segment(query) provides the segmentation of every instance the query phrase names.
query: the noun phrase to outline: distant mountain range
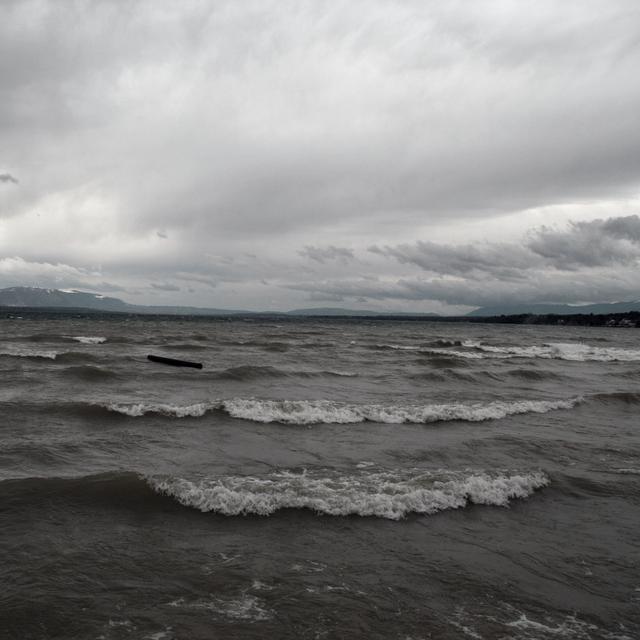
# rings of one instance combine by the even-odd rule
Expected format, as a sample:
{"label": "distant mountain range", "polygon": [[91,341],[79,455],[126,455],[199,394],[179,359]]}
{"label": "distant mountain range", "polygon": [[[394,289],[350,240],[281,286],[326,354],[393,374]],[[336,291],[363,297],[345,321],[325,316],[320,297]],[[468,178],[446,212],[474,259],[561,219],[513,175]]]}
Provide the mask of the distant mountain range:
{"label": "distant mountain range", "polygon": [[112,312],[162,314],[222,315],[249,314],[249,311],[175,306],[154,306],[129,304],[117,298],[91,293],[73,290],[47,289],[32,287],[13,287],[0,290],[0,307],[19,307],[61,309],[79,309]]}
{"label": "distant mountain range", "polygon": [[[193,315],[259,315],[260,312],[237,310],[183,306],[158,306],[129,304],[117,298],[74,290],[48,289],[29,287],[13,287],[0,290],[0,307],[63,309],[71,309],[144,314]],[[525,304],[488,306],[479,308],[467,314],[471,318],[519,315],[526,314],[544,315],[599,314],[622,313],[633,311],[640,311],[640,301],[629,302],[605,303],[576,306],[561,304]],[[434,313],[384,312],[338,308],[304,308],[283,312],[264,312],[270,315],[346,317],[350,316],[369,317],[442,317]]]}
{"label": "distant mountain range", "polygon": [[127,311],[128,305],[121,300],[97,294],[68,290],[48,289],[29,287],[12,287],[0,290],[0,306],[7,307],[34,307],[98,309],[108,311]]}
{"label": "distant mountain range", "polygon": [[[129,304],[117,298],[73,290],[47,289],[31,287],[12,287],[0,290],[0,307],[92,310],[97,311],[148,314],[187,315],[256,315],[260,313],[243,310],[236,310],[182,306],[158,306]],[[354,310],[338,308],[308,308],[294,310],[287,312],[265,312],[271,315],[312,316],[380,316],[438,316],[432,313],[380,312],[365,310]]]}

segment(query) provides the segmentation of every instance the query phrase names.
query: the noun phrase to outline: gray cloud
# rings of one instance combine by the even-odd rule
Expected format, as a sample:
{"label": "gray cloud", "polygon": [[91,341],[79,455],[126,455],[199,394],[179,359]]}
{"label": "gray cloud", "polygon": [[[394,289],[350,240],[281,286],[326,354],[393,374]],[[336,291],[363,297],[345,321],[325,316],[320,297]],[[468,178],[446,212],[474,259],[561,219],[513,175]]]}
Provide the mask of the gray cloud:
{"label": "gray cloud", "polygon": [[575,269],[581,267],[591,267],[612,264],[632,264],[640,258],[640,219],[637,215],[584,222],[572,222],[567,230],[544,227],[531,232],[525,244],[528,248],[558,269]]}
{"label": "gray cloud", "polygon": [[373,246],[368,250],[379,255],[394,257],[401,262],[414,264],[427,271],[440,274],[463,275],[470,275],[474,273],[489,273],[506,278],[517,277],[523,269],[531,268],[537,262],[526,248],[513,244],[484,242],[473,245],[445,245],[427,241],[419,241],[413,244],[404,244],[393,247],[383,247]]}
{"label": "gray cloud", "polygon": [[337,247],[332,245],[325,247],[316,247],[308,245],[304,247],[304,249],[299,251],[298,254],[324,264],[326,261],[337,260],[345,264],[354,259],[354,255],[353,250],[341,247]]}
{"label": "gray cloud", "polygon": [[9,183],[18,184],[18,180],[14,177],[11,175],[7,173],[2,173],[4,174],[0,174],[0,183]]}
{"label": "gray cloud", "polygon": [[176,292],[181,290],[179,286],[168,283],[152,283],[151,285],[153,289],[163,291],[172,292]]}
{"label": "gray cloud", "polygon": [[640,300],[640,287],[637,280],[637,274],[631,272],[619,273],[609,272],[577,276],[537,274],[526,282],[507,282],[497,279],[472,280],[440,277],[429,279],[413,278],[381,281],[374,283],[360,279],[348,279],[329,281],[294,283],[287,286],[295,290],[303,291],[313,300],[355,300],[359,298],[382,301],[422,302],[426,300],[437,301],[453,306],[477,307],[503,303],[586,303],[595,301]]}
{"label": "gray cloud", "polygon": [[293,283],[286,286],[304,291],[313,297],[347,297],[355,299],[361,296],[382,300],[435,300],[451,305],[479,306],[509,302],[590,302],[640,298],[638,271],[640,264],[640,218],[636,215],[581,222],[572,222],[564,229],[544,227],[534,229],[526,234],[524,244],[483,242],[476,245],[447,245],[424,241],[390,247],[372,246],[369,251],[380,256],[396,258],[402,264],[414,265],[431,276],[391,279],[346,278],[314,282]]}
{"label": "gray cloud", "polygon": [[344,302],[345,298],[342,294],[319,291],[310,291],[308,296],[308,300],[312,302],[317,302],[324,303],[331,302],[340,303]]}
{"label": "gray cloud", "polygon": [[428,272],[469,277],[482,277],[489,275],[506,280],[525,278],[531,269],[553,268],[559,270],[573,271],[577,269],[611,265],[635,264],[640,258],[640,217],[634,215],[584,222],[570,222],[566,230],[544,226],[530,230],[525,236],[523,243],[506,243],[484,242],[462,245],[448,245],[425,241],[394,246],[370,246],[369,251],[376,254],[393,257],[402,263],[413,264]]}
{"label": "gray cloud", "polygon": [[218,282],[212,278],[194,273],[187,273],[179,272],[174,274],[174,278],[182,280],[192,283],[197,283],[202,284],[210,288],[214,288],[218,286]]}

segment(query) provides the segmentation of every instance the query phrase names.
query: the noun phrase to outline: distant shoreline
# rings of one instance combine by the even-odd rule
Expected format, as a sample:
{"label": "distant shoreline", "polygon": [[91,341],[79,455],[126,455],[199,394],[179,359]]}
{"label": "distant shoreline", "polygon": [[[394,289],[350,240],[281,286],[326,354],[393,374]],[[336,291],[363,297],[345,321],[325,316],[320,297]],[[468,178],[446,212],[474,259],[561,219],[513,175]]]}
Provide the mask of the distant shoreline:
{"label": "distant shoreline", "polygon": [[545,325],[633,328],[640,328],[640,311],[599,314],[524,314],[489,316],[457,316],[413,315],[326,315],[295,314],[279,312],[238,312],[201,314],[162,313],[102,310],[89,308],[55,307],[0,307],[0,318],[11,319],[17,316],[35,318],[44,316],[55,317],[65,316],[84,317],[119,317],[182,319],[201,319],[213,318],[223,320],[243,319],[248,320],[272,319],[282,321],[318,320],[345,321],[355,320],[376,322],[386,321],[461,323],[472,323]]}

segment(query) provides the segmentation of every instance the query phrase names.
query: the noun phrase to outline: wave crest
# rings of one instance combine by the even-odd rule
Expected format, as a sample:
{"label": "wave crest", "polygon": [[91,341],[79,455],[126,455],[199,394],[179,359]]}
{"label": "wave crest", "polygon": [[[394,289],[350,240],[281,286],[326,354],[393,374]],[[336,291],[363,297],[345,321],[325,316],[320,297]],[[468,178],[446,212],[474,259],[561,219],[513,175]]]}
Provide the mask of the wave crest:
{"label": "wave crest", "polygon": [[123,403],[111,403],[104,405],[99,405],[110,411],[122,414],[131,417],[140,417],[147,414],[153,414],[179,418],[190,417],[202,417],[208,412],[219,407],[219,403],[197,403],[182,406],[178,405],[159,403],[149,403],[142,402],[129,404]]}
{"label": "wave crest", "polygon": [[616,361],[627,362],[640,361],[640,350],[615,347],[597,347],[583,343],[550,343],[525,347],[512,346],[508,347],[495,346],[478,343],[474,345],[475,349],[485,354],[489,354],[494,357],[503,358],[521,357],[528,358],[556,359],[581,362],[589,361],[612,362]]}
{"label": "wave crest", "polygon": [[0,357],[30,358],[35,359],[48,359],[55,360],[59,354],[55,351],[47,350],[38,350],[17,348],[5,349],[7,350],[0,351]]}
{"label": "wave crest", "polygon": [[[633,362],[640,361],[640,350],[617,347],[597,347],[584,343],[546,343],[541,345],[523,346],[496,346],[470,340],[458,341],[437,340],[425,346],[385,344],[374,346],[378,349],[386,349],[406,351],[416,351],[426,355],[437,356],[442,356],[472,360],[487,358],[501,359],[518,358],[530,358],[553,359],[582,362],[594,361],[605,362]],[[468,350],[453,349],[449,347],[461,347]]]}
{"label": "wave crest", "polygon": [[509,415],[533,412],[542,413],[557,409],[570,409],[580,402],[580,397],[568,400],[552,401],[528,401],[504,402],[498,401],[485,404],[433,404],[412,406],[390,405],[363,405],[341,404],[330,401],[234,399],[222,401],[221,408],[232,417],[267,423],[272,422],[301,425],[322,423],[341,424],[358,423],[367,421],[388,424],[397,424],[406,423],[423,424],[444,421],[468,421],[473,422],[503,418]]}
{"label": "wave crest", "polygon": [[511,500],[527,498],[536,490],[549,484],[549,478],[541,471],[509,475],[505,473],[493,474],[482,472],[431,472],[420,470],[404,470],[375,472],[365,471],[343,474],[325,470],[295,472],[281,471],[262,476],[224,476],[196,481],[175,477],[147,477],[147,481],[154,491],[170,496],[185,506],[205,512],[213,512],[231,516],[254,514],[264,516],[270,515],[281,509],[308,509],[317,513],[335,516],[370,516],[398,520],[412,513],[430,515],[445,510],[462,508],[470,504],[507,506]]}
{"label": "wave crest", "polygon": [[181,418],[188,417],[201,417],[211,411],[220,410],[235,418],[264,423],[278,423],[295,425],[326,424],[348,424],[366,422],[389,424],[424,424],[445,421],[462,421],[475,422],[498,419],[524,413],[543,413],[560,409],[571,409],[584,399],[580,398],[550,401],[545,400],[497,401],[484,404],[434,404],[410,406],[392,405],[366,405],[344,404],[323,400],[268,400],[249,398],[236,398],[186,405],[177,405],[162,403],[110,403],[102,406],[111,411],[134,417],[152,414]]}
{"label": "wave crest", "polygon": [[570,361],[599,361],[603,362],[622,361],[640,361],[640,350],[611,347],[597,347],[582,343],[548,343],[540,346],[518,347],[498,347],[480,344],[476,348],[482,351],[505,357],[532,357],[548,359],[558,359]]}
{"label": "wave crest", "polygon": [[99,336],[72,336],[72,340],[76,341],[83,344],[100,344],[106,342],[107,338]]}

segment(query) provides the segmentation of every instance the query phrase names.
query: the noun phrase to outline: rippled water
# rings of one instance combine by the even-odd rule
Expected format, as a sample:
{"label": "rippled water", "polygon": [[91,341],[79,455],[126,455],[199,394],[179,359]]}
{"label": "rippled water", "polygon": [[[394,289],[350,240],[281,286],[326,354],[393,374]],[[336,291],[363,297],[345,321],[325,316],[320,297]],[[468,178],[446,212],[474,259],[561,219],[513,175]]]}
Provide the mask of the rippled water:
{"label": "rippled water", "polygon": [[[200,639],[221,638],[516,638],[640,638],[640,335],[636,330],[372,321],[26,317],[0,320],[0,577],[0,638]],[[169,367],[146,360],[148,353],[203,362],[202,370]]]}

